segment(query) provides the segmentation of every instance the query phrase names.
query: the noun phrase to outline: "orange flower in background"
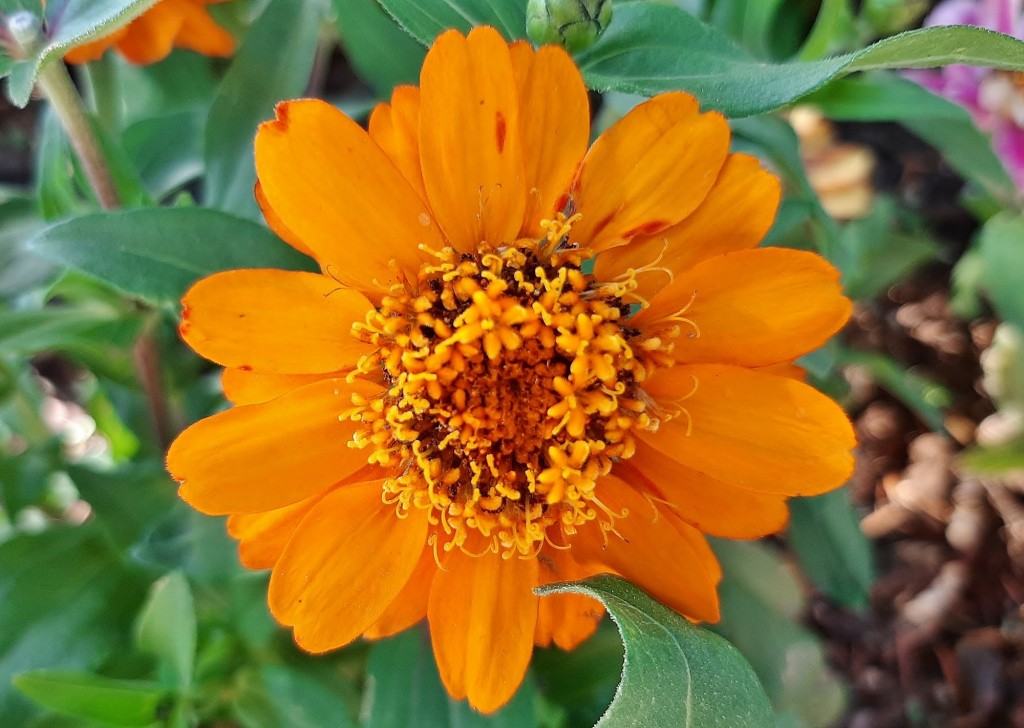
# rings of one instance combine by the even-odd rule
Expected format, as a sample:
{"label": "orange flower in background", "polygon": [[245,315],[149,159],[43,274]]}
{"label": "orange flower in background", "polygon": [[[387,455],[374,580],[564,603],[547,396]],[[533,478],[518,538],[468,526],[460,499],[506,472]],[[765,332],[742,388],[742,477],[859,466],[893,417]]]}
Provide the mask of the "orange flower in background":
{"label": "orange flower in background", "polygon": [[775,218],[780,184],[750,156],[729,153],[729,127],[685,93],[662,94],[638,106],[587,149],[590,130],[587,91],[570,57],[559,48],[505,43],[494,29],[478,28],[466,37],[452,30],[439,37],[424,62],[420,88],[401,87],[372,114],[368,133],[334,107],[317,100],[285,101],[256,137],[257,195],[269,223],[286,241],[318,260],[322,274],[271,270],[232,270],[199,281],[185,296],[181,335],[198,353],[226,367],[222,384],[234,407],[191,426],[172,446],[167,461],[185,500],[206,514],[225,514],[246,566],[273,569],[269,591],[271,613],[312,653],[398,632],[425,618],[447,691],[487,713],[503,705],[521,683],[534,645],[572,648],[595,631],[602,607],[583,595],[534,596],[535,585],[618,573],[691,620],[717,621],[719,567],[703,535],[750,539],[777,531],[787,520],[787,497],[820,493],[840,485],[851,472],[854,436],[839,406],[802,382],[792,360],[825,342],[851,312],[833,267],[812,252],[756,247]]}
{"label": "orange flower in background", "polygon": [[214,21],[206,6],[228,0],[161,0],[146,12],[109,35],[73,49],[65,55],[66,62],[79,64],[97,60],[109,49],[114,47],[132,64],[145,65],[157,62],[167,57],[173,48],[183,48],[214,57],[226,57],[234,53],[235,43],[231,35]]}

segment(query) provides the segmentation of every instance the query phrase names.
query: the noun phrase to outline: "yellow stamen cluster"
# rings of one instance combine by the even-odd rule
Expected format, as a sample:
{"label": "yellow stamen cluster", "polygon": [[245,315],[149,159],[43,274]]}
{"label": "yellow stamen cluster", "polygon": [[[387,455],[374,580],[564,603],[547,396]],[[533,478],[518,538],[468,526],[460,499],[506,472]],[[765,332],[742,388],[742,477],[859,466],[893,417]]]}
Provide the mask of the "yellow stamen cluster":
{"label": "yellow stamen cluster", "polygon": [[353,332],[378,350],[359,364],[361,375],[383,377],[387,390],[382,398],[358,401],[354,417],[364,424],[353,445],[369,449],[368,460],[398,474],[385,482],[385,500],[395,503],[400,516],[413,508],[427,509],[436,528],[435,547],[468,549],[477,545],[507,556],[533,554],[558,531],[571,536],[577,526],[597,518],[608,526],[613,517],[599,502],[594,483],[611,469],[613,462],[633,456],[636,430],[656,428],[638,387],[651,365],[635,355],[636,335],[624,323],[631,307],[621,299],[628,284],[597,285],[580,270],[584,252],[567,245],[571,219],[550,221],[546,240],[522,240],[502,248],[483,245],[473,254],[447,248],[430,254],[434,260],[422,266],[416,281],[395,287]]}

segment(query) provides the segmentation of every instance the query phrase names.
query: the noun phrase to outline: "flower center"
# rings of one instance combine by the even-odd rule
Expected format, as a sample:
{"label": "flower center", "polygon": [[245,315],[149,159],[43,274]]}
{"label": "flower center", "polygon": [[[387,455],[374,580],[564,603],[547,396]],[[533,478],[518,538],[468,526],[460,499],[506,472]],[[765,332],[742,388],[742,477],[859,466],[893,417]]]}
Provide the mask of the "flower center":
{"label": "flower center", "polygon": [[658,427],[638,386],[655,366],[639,345],[639,334],[627,327],[629,283],[595,284],[580,268],[586,252],[568,244],[572,219],[546,221],[547,237],[540,241],[523,239],[502,247],[482,244],[476,252],[462,253],[449,248],[431,253],[434,260],[422,266],[415,281],[396,286],[353,332],[378,350],[359,364],[361,374],[382,378],[387,390],[381,398],[357,402],[353,417],[364,424],[352,445],[369,449],[369,461],[396,473],[384,483],[384,498],[402,514],[415,507],[430,511],[435,549],[470,548],[466,540],[478,532],[486,548],[507,556],[532,554],[545,543],[563,542],[581,524],[598,519],[609,529],[616,516],[601,504],[595,484],[616,462],[633,456],[636,431]]}

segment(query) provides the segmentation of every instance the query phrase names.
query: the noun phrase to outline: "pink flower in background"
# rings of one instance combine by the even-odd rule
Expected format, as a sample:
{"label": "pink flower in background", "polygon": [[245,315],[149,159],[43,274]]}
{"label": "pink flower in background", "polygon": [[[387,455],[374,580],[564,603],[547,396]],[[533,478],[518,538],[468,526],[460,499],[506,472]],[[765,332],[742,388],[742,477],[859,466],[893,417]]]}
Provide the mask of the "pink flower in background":
{"label": "pink flower in background", "polygon": [[[966,108],[980,128],[992,134],[995,151],[1007,167],[1019,188],[1024,189],[1024,74],[962,65],[952,65],[942,69],[909,71],[907,75],[928,89]],[[937,5],[924,22],[924,26],[967,25],[980,27],[1024,39],[1023,0],[947,0]]]}

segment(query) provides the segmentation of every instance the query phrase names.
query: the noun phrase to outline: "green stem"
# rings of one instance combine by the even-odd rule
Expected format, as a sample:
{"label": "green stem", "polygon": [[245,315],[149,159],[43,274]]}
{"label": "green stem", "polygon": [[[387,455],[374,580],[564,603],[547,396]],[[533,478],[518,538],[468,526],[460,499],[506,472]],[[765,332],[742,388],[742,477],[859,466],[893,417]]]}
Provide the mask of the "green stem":
{"label": "green stem", "polygon": [[85,174],[101,206],[108,210],[120,208],[121,202],[109,168],[82,101],[63,63],[56,60],[44,65],[37,78],[37,82],[59,117],[67,133]]}
{"label": "green stem", "polygon": [[[106,211],[121,208],[121,201],[110,170],[84,104],[63,62],[56,58],[41,66],[36,78],[37,85],[50,102],[59,117],[98,201]],[[167,445],[174,432],[166,401],[159,358],[159,349],[151,325],[142,332],[133,349],[133,356],[137,374],[146,396],[157,437],[162,445]],[[24,57],[31,57],[40,50],[43,38],[39,21],[31,13],[19,12],[7,19],[8,30],[19,46]]]}

